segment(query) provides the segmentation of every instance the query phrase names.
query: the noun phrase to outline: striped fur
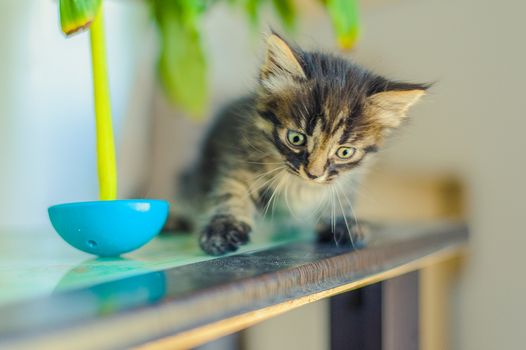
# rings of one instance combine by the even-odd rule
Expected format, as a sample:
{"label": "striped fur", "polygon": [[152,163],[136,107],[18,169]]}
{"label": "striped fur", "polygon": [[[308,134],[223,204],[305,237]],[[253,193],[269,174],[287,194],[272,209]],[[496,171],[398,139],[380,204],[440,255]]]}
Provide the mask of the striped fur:
{"label": "striped fur", "polygon": [[[230,105],[220,113],[206,138],[200,158],[193,168],[188,171],[183,179],[182,194],[198,213],[205,214],[201,230],[200,245],[209,254],[218,255],[233,251],[248,241],[257,214],[264,214],[283,206],[297,217],[303,218],[320,215],[334,233],[342,230],[335,226],[343,224],[352,241],[352,228],[356,221],[351,214],[351,189],[390,131],[399,126],[405,117],[407,109],[422,96],[428,86],[389,81],[341,58],[321,53],[306,52],[290,45],[277,35],[273,34],[267,38],[268,48],[260,73],[259,82],[255,93]],[[305,142],[300,145],[291,144],[291,140]],[[348,158],[340,158],[339,154],[353,154]],[[299,132],[303,137],[290,138]]]}

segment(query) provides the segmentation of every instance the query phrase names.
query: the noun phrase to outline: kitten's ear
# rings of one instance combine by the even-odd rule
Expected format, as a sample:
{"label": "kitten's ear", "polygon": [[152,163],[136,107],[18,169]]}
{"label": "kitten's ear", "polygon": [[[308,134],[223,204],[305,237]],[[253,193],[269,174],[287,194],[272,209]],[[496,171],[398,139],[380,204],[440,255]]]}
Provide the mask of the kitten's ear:
{"label": "kitten's ear", "polygon": [[289,44],[275,33],[273,33],[267,37],[267,48],[265,60],[260,70],[260,79],[264,86],[268,88],[275,88],[284,83],[291,82],[297,79],[305,79],[306,77],[305,73],[301,65],[299,56]]}
{"label": "kitten's ear", "polygon": [[394,90],[379,92],[374,94],[367,98],[367,105],[366,110],[369,116],[387,128],[394,128],[398,127],[406,116],[407,110],[421,98],[425,93],[426,87],[422,88],[407,90]]}

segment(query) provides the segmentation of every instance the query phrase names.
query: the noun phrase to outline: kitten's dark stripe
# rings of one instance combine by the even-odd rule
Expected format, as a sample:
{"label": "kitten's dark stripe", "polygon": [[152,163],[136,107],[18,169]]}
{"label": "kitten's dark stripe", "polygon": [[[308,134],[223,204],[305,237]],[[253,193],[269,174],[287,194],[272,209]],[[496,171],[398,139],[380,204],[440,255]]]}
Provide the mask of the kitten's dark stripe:
{"label": "kitten's dark stripe", "polygon": [[356,105],[351,111],[350,115],[347,119],[346,125],[343,133],[341,137],[340,138],[340,143],[344,143],[349,139],[357,120],[361,116],[363,108],[362,106]]}
{"label": "kitten's dark stripe", "polygon": [[271,122],[275,125],[281,125],[281,122],[273,112],[268,110],[258,110],[259,115],[263,118]]}
{"label": "kitten's dark stripe", "polygon": [[316,125],[316,121],[319,119],[323,122],[322,127],[324,130],[327,123],[326,116],[323,115],[323,110],[322,106],[323,100],[323,94],[319,85],[316,84],[312,87],[311,92],[311,96],[308,100],[307,104],[309,108],[310,113],[310,121],[308,124],[307,134],[311,136]]}
{"label": "kitten's dark stripe", "polygon": [[356,161],[351,163],[341,164],[336,165],[337,169],[342,170],[349,170],[354,168],[358,166],[362,162],[365,157],[362,157],[362,158]]}
{"label": "kitten's dark stripe", "polygon": [[312,117],[308,119],[306,131],[307,135],[312,136],[318,120],[321,120],[323,124],[324,120],[323,116],[319,115],[315,115]]}
{"label": "kitten's dark stripe", "polygon": [[285,164],[287,165],[288,169],[292,171],[295,174],[299,175],[299,171],[292,166],[293,165],[289,163]]}
{"label": "kitten's dark stripe", "polygon": [[398,91],[421,90],[426,90],[430,88],[433,84],[426,84],[410,83],[394,81],[390,81],[378,76],[370,81],[367,91],[367,95],[372,95],[376,93],[388,91]]}
{"label": "kitten's dark stripe", "polygon": [[331,169],[330,171],[329,169],[328,176],[330,178],[332,178],[339,174],[339,171],[336,169]]}
{"label": "kitten's dark stripe", "polygon": [[[334,126],[331,130],[324,130],[324,132],[328,132],[333,133],[337,131],[340,128],[346,123],[346,120],[342,118]],[[340,138],[340,143],[342,143],[342,141]]]}
{"label": "kitten's dark stripe", "polygon": [[364,152],[367,153],[374,153],[378,152],[378,148],[377,145],[371,145],[364,148]]}
{"label": "kitten's dark stripe", "polygon": [[213,200],[215,200],[217,202],[224,202],[232,198],[233,195],[230,193],[223,193],[225,194],[217,195],[213,196]]}
{"label": "kitten's dark stripe", "polygon": [[306,170],[305,169],[305,174],[311,179],[315,179],[319,177],[317,176],[315,176],[311,174]]}

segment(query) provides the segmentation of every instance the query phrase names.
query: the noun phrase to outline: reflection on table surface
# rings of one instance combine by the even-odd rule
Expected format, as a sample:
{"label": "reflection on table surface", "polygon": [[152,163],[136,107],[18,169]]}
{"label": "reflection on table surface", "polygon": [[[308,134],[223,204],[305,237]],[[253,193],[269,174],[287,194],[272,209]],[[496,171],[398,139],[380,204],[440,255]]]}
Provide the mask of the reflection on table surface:
{"label": "reflection on table surface", "polygon": [[[97,258],[77,250],[68,245],[50,228],[30,232],[0,231],[0,305],[30,298],[48,295],[53,292],[92,286],[99,283],[142,274],[213,259],[202,252],[198,246],[196,236],[191,234],[161,235],[140,249],[119,258]],[[276,229],[274,225],[263,225],[260,231],[252,236],[252,242],[247,246],[241,248],[240,252],[246,252],[265,249],[292,241],[312,239],[313,234],[308,230],[280,225],[281,229]]]}

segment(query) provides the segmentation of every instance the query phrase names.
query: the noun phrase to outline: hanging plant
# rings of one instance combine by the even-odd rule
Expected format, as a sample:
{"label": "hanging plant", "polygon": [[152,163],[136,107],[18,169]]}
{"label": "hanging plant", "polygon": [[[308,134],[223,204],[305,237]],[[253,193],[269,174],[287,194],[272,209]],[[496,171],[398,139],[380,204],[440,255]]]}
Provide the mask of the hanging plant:
{"label": "hanging plant", "polygon": [[83,30],[88,29],[94,20],[100,8],[102,0],[81,0],[63,1],[61,0],[59,4],[61,28],[66,35],[70,35]]}
{"label": "hanging plant", "polygon": [[296,8],[293,0],[230,0],[232,4],[240,6],[246,13],[249,21],[252,27],[255,28],[259,25],[260,11],[264,4],[271,2],[274,9],[286,29],[293,29],[295,25],[297,17]]}
{"label": "hanging plant", "polygon": [[359,33],[358,8],[357,0],[322,0],[331,18],[340,48],[347,50],[352,49],[356,43]]}
{"label": "hanging plant", "polygon": [[[203,16],[210,7],[222,0],[144,0],[149,2],[158,29],[160,40],[160,49],[158,65],[159,77],[166,95],[170,101],[179,106],[191,116],[197,118],[204,114],[208,99],[207,70],[206,56],[202,46],[201,23]],[[358,7],[357,0],[319,0],[330,16],[340,48],[347,50],[353,48],[356,43],[359,34]],[[103,0],[60,0],[61,25],[63,32],[69,35],[88,28],[92,23]],[[290,30],[294,28],[298,17],[297,1],[291,0],[224,0],[235,6],[240,7],[246,14],[253,28],[258,28],[262,5],[271,4],[286,29]]]}
{"label": "hanging plant", "polygon": [[197,0],[181,0],[177,1],[167,0],[152,0],[153,11],[159,31],[161,48],[158,66],[161,81],[167,96],[171,101],[180,106],[192,116],[199,117],[204,113],[208,95],[207,82],[207,67],[201,39],[200,26],[201,18],[206,8],[205,2]]}

